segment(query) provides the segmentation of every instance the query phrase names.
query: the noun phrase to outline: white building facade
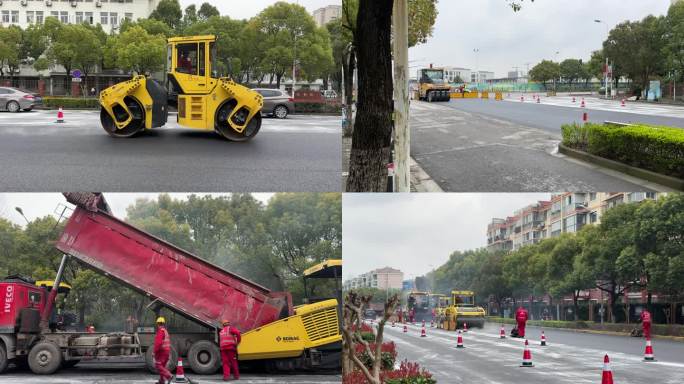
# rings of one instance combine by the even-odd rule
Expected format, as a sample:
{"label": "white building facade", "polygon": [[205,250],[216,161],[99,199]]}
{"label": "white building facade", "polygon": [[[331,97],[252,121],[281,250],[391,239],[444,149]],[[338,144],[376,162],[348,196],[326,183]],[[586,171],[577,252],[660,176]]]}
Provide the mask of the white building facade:
{"label": "white building facade", "polygon": [[404,276],[402,271],[389,267],[385,267],[371,271],[350,279],[344,282],[343,286],[345,290],[364,288],[374,288],[383,290],[390,289],[402,289],[402,284]]}
{"label": "white building facade", "polygon": [[93,25],[100,24],[105,32],[110,33],[117,30],[124,19],[135,20],[148,17],[156,8],[160,0],[0,0],[0,25],[6,27],[10,25],[17,25],[24,29],[33,24],[42,24],[47,17],[56,17],[63,23],[75,24],[88,23]]}
{"label": "white building facade", "polygon": [[317,9],[313,13],[313,17],[318,27],[323,27],[332,20],[341,18],[342,14],[342,5],[330,5],[325,7]]}
{"label": "white building facade", "polygon": [[459,78],[460,78],[462,82],[468,82],[471,77],[471,70],[466,68],[452,67],[445,67],[445,78],[448,83],[457,83]]}

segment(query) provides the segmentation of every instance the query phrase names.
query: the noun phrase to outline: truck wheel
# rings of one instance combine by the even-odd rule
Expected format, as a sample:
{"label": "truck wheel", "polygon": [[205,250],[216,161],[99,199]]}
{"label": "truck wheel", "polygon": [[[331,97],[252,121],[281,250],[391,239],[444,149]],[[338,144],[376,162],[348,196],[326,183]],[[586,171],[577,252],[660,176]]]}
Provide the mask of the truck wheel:
{"label": "truck wheel", "polygon": [[0,373],[3,373],[7,368],[9,362],[7,357],[7,353],[4,345],[0,343]]}
{"label": "truck wheel", "polygon": [[[151,345],[147,350],[145,354],[145,359],[146,365],[149,371],[154,374],[158,374],[157,369],[156,371],[153,355],[152,357],[153,349]],[[172,372],[176,369],[178,358],[178,354],[172,346],[168,363],[167,364],[167,369]]]}
{"label": "truck wheel", "polygon": [[221,358],[219,349],[214,342],[206,340],[200,340],[193,344],[189,350],[187,358],[190,367],[195,374],[208,375],[213,374],[217,372],[221,364]]}
{"label": "truck wheel", "polygon": [[48,375],[57,371],[60,367],[62,363],[62,354],[58,346],[51,342],[43,341],[35,345],[29,352],[28,361],[31,371],[36,374]]}

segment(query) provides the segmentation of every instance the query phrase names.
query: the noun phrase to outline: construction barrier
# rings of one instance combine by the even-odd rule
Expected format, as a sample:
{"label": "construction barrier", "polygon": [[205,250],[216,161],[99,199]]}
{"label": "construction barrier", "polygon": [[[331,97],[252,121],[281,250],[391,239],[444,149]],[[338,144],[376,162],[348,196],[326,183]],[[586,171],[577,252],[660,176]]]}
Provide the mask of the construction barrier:
{"label": "construction barrier", "polygon": [[459,92],[452,92],[450,95],[451,99],[456,99],[463,98],[463,94]]}
{"label": "construction barrier", "polygon": [[468,99],[474,99],[478,98],[479,94],[478,92],[467,92],[463,93],[463,98]]}
{"label": "construction barrier", "polygon": [[495,100],[498,101],[503,101],[503,96],[502,92],[496,92],[495,95]]}
{"label": "construction barrier", "polygon": [[483,99],[489,99],[489,92],[485,91],[484,91],[482,92],[481,93],[481,94],[480,98]]}

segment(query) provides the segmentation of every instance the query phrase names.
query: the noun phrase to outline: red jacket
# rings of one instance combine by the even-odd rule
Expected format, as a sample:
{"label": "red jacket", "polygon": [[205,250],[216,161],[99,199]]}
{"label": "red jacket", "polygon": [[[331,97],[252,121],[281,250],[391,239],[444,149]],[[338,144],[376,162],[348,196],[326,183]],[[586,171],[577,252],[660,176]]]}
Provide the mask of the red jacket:
{"label": "red jacket", "polygon": [[155,355],[160,355],[164,353],[169,353],[171,348],[170,337],[168,332],[164,326],[160,326],[155,336],[153,351]]}
{"label": "red jacket", "polygon": [[519,322],[526,322],[528,319],[528,311],[523,308],[519,308],[516,312],[516,321]]}
{"label": "red jacket", "polygon": [[226,326],[220,331],[219,336],[219,341],[220,349],[225,350],[237,349],[237,347],[241,341],[241,335],[240,331],[236,328],[231,326]]}

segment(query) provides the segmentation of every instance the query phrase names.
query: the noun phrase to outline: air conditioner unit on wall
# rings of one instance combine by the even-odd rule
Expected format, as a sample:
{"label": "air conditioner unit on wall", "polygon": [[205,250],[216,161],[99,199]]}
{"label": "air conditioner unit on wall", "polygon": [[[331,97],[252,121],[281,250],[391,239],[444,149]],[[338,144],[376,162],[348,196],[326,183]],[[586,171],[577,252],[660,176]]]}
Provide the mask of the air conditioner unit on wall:
{"label": "air conditioner unit on wall", "polygon": [[27,0],[21,0],[21,5],[23,6],[27,6]]}
{"label": "air conditioner unit on wall", "polygon": [[95,7],[99,7],[98,8],[102,6],[102,5],[101,1],[96,1],[95,5],[97,6]]}
{"label": "air conditioner unit on wall", "polygon": [[72,7],[76,7],[77,6],[77,2],[75,1],[71,1],[71,5]]}
{"label": "air conditioner unit on wall", "polygon": [[45,3],[46,6],[50,7],[52,5],[52,1],[50,0],[46,0]]}

